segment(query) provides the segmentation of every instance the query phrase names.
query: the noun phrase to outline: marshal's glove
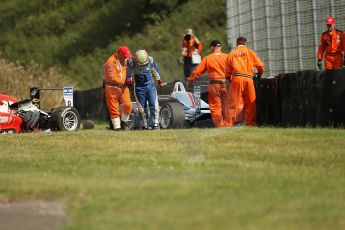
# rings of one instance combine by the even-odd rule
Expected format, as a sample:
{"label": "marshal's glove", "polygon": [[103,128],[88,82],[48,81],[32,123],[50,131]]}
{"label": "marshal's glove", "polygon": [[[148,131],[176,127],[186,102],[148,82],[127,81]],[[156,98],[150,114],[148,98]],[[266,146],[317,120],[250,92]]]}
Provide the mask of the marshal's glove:
{"label": "marshal's glove", "polygon": [[193,82],[192,80],[188,80],[187,78],[186,84],[186,88],[190,88],[188,87],[192,86]]}
{"label": "marshal's glove", "polygon": [[317,65],[319,70],[323,69],[322,68],[322,61],[320,60],[318,60]]}
{"label": "marshal's glove", "polygon": [[224,95],[228,94],[227,93],[227,90],[224,84],[224,87],[221,88],[220,93]]}
{"label": "marshal's glove", "polygon": [[256,76],[257,80],[260,81],[261,79],[262,73],[257,73]]}
{"label": "marshal's glove", "polygon": [[164,84],[163,80],[159,79],[161,80],[157,80],[158,86],[160,87],[164,86]]}
{"label": "marshal's glove", "polygon": [[126,85],[129,87],[133,85],[133,80],[131,79],[127,79],[126,81]]}

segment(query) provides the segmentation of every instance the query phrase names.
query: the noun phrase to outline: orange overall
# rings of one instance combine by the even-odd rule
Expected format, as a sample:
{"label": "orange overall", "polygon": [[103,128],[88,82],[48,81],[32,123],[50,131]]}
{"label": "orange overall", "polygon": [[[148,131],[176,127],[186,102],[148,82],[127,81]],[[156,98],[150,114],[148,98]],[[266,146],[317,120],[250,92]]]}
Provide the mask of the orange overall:
{"label": "orange overall", "polygon": [[324,52],[325,54],[325,58],[324,62],[325,64],[325,68],[328,69],[342,68],[344,63],[343,58],[345,54],[345,36],[343,32],[335,29],[336,30],[328,31],[324,32],[321,37],[317,56],[318,60],[322,60],[323,58]]}
{"label": "orange overall", "polygon": [[192,82],[206,71],[207,71],[210,79],[208,87],[208,100],[212,118],[213,122],[216,127],[224,127],[224,113],[222,107],[225,103],[226,90],[225,81],[225,72],[224,74],[225,69],[227,54],[218,51],[211,54],[205,57],[192,73],[188,79],[188,81]]}
{"label": "orange overall", "polygon": [[120,110],[119,103],[123,104],[122,105],[122,109],[123,113],[127,114],[131,113],[132,109],[132,104],[130,98],[130,93],[128,88],[125,83],[126,79],[126,66],[122,65],[118,59],[116,54],[113,54],[107,61],[104,65],[104,72],[105,92],[107,105],[111,119],[116,118],[120,116]]}
{"label": "orange overall", "polygon": [[254,69],[254,65],[258,71],[258,74],[262,74],[264,71],[264,65],[263,63],[254,51],[250,49],[243,45],[239,45],[231,52],[230,52],[227,58],[225,74],[226,78],[231,78],[230,88],[228,94],[228,99],[225,123],[228,126],[233,126],[237,118],[241,112],[244,105],[245,113],[246,125],[250,126],[252,125],[256,125],[256,98],[254,85],[253,81]]}

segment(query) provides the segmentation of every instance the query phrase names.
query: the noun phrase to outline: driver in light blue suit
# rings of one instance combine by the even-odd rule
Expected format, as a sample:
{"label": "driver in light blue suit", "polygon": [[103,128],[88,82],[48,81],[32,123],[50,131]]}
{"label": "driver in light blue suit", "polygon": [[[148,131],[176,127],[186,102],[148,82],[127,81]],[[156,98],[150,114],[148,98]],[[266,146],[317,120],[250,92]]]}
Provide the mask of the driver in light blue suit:
{"label": "driver in light blue suit", "polygon": [[[159,67],[158,66],[151,56],[149,56],[145,50],[137,50],[134,55],[132,59],[127,63],[127,72],[126,81],[128,85],[134,85],[134,95],[144,123],[145,129],[159,129],[159,108],[156,85],[154,81],[156,80],[159,86],[163,86],[163,81],[161,80]],[[149,112],[147,107],[147,106],[149,106]]]}

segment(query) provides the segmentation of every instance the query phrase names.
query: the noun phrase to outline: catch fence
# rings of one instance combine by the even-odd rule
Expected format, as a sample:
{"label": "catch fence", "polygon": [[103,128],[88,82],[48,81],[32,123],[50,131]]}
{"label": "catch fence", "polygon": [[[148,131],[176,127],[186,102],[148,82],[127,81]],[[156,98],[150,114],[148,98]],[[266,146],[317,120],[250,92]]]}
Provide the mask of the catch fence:
{"label": "catch fence", "polygon": [[345,0],[227,0],[227,25],[228,43],[232,49],[236,46],[236,38],[241,35],[246,37],[248,46],[256,51],[265,64],[266,72],[263,77],[273,77],[281,73],[296,72],[301,70],[316,69],[316,57],[319,41],[322,33],[326,30],[325,23],[326,16],[334,16],[337,22],[336,27],[341,30],[345,31]]}

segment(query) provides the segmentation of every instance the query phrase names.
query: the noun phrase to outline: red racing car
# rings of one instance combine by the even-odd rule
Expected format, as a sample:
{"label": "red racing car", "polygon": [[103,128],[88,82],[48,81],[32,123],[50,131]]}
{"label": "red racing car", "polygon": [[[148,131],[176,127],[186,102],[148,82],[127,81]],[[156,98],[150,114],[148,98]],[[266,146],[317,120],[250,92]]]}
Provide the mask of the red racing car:
{"label": "red racing car", "polygon": [[32,99],[27,99],[20,101],[8,95],[0,94],[0,133],[16,133],[36,131],[48,131],[52,130],[65,131],[74,131],[80,128],[81,121],[80,116],[78,112],[74,107],[64,106],[58,107],[53,109],[49,112],[42,111],[36,106],[32,103]]}

